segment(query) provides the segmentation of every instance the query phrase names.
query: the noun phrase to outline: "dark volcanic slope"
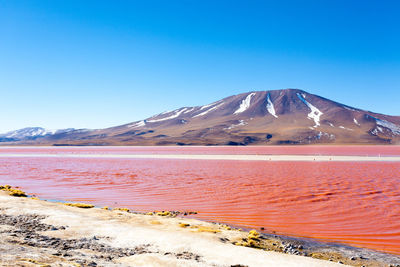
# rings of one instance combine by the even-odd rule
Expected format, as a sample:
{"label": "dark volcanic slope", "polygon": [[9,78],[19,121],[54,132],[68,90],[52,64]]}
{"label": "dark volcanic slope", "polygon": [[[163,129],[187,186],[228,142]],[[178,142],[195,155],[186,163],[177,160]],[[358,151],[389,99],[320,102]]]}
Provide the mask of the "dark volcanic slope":
{"label": "dark volcanic slope", "polygon": [[216,145],[255,144],[259,145],[274,144],[350,143],[395,144],[400,144],[400,117],[378,114],[354,108],[296,89],[250,92],[228,97],[207,105],[195,107],[183,107],[179,109],[159,114],[141,121],[106,129],[89,131],[75,131],[43,137],[35,140],[35,143],[48,144],[112,145]]}

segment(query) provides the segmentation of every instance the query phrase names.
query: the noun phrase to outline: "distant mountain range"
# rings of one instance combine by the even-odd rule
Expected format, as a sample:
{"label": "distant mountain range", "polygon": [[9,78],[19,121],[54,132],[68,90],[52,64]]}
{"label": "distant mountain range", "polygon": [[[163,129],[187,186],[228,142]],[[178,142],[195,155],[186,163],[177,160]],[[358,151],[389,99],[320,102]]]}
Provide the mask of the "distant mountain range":
{"label": "distant mountain range", "polygon": [[155,115],[146,119],[119,126],[103,129],[92,130],[82,129],[67,129],[50,132],[40,127],[26,128],[0,135],[0,144],[7,145],[15,144],[28,145],[274,145],[297,144],[400,144],[400,116],[389,116],[359,109],[335,102],[325,98],[296,89],[286,89],[282,90],[262,91],[249,92],[228,97],[204,106],[185,107]]}
{"label": "distant mountain range", "polygon": [[0,134],[0,142],[11,142],[27,140],[34,140],[48,136],[74,131],[76,130],[72,128],[57,130],[47,130],[41,127],[28,127],[24,128],[12,131],[2,134]]}

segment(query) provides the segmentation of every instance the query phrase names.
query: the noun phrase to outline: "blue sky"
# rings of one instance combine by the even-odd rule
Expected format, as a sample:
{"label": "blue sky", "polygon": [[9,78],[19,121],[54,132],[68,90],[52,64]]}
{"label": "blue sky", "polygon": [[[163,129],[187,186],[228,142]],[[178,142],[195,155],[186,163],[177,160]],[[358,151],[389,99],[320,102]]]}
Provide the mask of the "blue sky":
{"label": "blue sky", "polygon": [[41,126],[49,128],[102,128],[139,120],[160,112],[180,107],[206,104],[227,96],[253,90],[265,90],[287,88],[299,88],[355,107],[393,115],[400,115],[400,1],[221,1],[132,1],[88,1],[68,0],[10,1],[0,0],[0,132],[30,126]]}

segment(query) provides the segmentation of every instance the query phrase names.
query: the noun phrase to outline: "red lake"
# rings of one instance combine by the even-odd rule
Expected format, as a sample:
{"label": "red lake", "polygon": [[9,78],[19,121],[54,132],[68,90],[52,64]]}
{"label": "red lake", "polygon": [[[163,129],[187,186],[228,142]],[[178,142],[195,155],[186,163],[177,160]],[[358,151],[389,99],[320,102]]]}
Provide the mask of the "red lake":
{"label": "red lake", "polygon": [[[92,203],[99,206],[125,207],[138,211],[171,210],[182,210],[198,211],[196,218],[221,222],[243,227],[259,229],[264,226],[266,232],[274,232],[291,236],[315,238],[400,254],[400,162],[370,162],[356,161],[352,162],[254,161],[174,159],[149,159],[94,157],[85,157],[85,155],[164,154],[189,154],[290,155],[346,155],[369,156],[400,156],[400,146],[282,146],[276,147],[0,147],[0,184],[10,184],[42,198]],[[82,157],[62,157],[70,154],[82,155]],[[58,155],[53,157],[45,155]]]}

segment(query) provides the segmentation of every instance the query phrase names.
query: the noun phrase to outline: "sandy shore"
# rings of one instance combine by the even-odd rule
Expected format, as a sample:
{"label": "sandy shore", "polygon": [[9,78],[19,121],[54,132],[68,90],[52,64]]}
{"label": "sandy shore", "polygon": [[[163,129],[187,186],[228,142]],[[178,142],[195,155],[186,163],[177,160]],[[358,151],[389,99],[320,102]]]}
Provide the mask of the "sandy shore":
{"label": "sandy shore", "polygon": [[211,223],[183,217],[173,217],[135,213],[126,211],[95,208],[84,209],[32,198],[10,196],[8,191],[0,191],[0,266],[237,266],[283,266],[287,267],[294,266],[389,266],[387,260],[381,261],[371,258],[369,254],[356,250],[345,251],[342,247],[337,248],[318,245],[310,248],[307,244],[293,240],[247,232],[221,224]]}
{"label": "sandy shore", "polygon": [[[0,191],[0,266],[7,266],[258,266],[317,266],[346,266],[338,263],[320,260],[314,258],[280,253],[231,244],[248,240],[249,233],[230,228],[224,225],[205,222],[187,218],[169,217],[139,214],[118,210],[106,210],[98,208],[85,209],[29,198],[10,197],[7,192]],[[267,242],[263,236],[255,237],[256,242]]]}
{"label": "sandy shore", "polygon": [[218,155],[202,154],[204,155],[196,154],[69,154],[65,153],[55,154],[45,154],[1,153],[0,157],[39,157],[66,158],[116,158],[149,159],[182,159],[205,160],[226,160],[261,161],[315,161],[319,162],[334,161],[340,161],[344,162],[348,161],[375,162],[400,162],[400,156],[343,156],[335,155],[337,156],[321,155],[242,155]]}

